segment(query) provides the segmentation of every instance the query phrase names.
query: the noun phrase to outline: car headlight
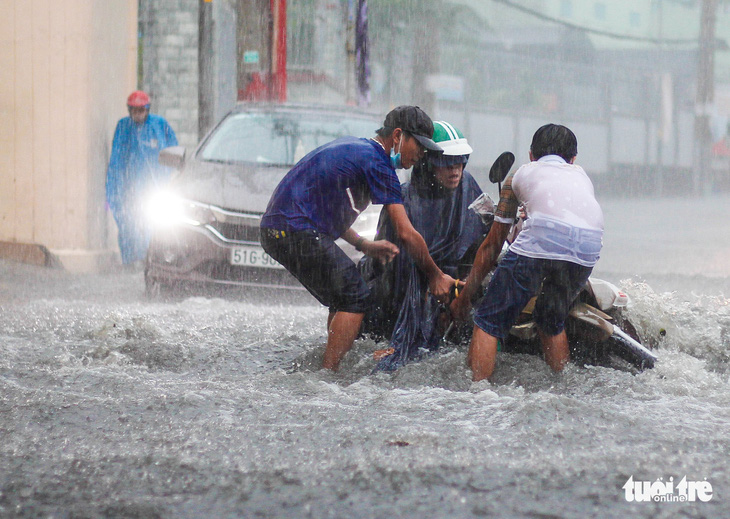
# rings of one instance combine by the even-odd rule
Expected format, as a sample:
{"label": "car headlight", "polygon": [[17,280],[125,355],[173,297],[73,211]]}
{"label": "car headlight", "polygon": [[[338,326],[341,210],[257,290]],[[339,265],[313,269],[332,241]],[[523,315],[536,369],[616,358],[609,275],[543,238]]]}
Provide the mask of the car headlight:
{"label": "car headlight", "polygon": [[207,205],[184,199],[172,193],[165,191],[161,191],[156,193],[149,198],[146,208],[147,216],[152,225],[156,227],[165,227],[182,223],[190,225],[204,225],[213,222],[215,218],[211,210]]}
{"label": "car headlight", "polygon": [[374,239],[377,232],[377,226],[379,221],[382,205],[371,205],[361,213],[353,224],[352,227],[359,235],[370,240]]}

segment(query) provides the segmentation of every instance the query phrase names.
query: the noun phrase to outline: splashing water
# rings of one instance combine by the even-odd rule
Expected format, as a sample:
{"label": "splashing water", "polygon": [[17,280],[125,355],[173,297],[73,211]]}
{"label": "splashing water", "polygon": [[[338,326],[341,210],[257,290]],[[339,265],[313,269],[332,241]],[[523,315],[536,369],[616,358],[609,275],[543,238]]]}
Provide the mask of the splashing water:
{"label": "splashing water", "polygon": [[[133,275],[101,276],[81,287],[78,278],[1,263],[7,290],[0,316],[0,515],[19,517],[197,517],[201,515],[287,517],[435,517],[536,516],[550,510],[555,517],[667,517],[681,515],[727,516],[729,508],[721,496],[727,486],[730,414],[727,361],[728,300],[712,296],[686,300],[673,293],[655,293],[648,284],[628,280],[621,284],[635,302],[628,312],[646,342],[656,344],[659,358],[656,368],[637,375],[609,368],[571,366],[554,376],[539,357],[500,354],[493,382],[471,383],[463,347],[454,347],[390,374],[371,375],[374,350],[384,345],[359,339],[336,374],[317,369],[323,353],[325,310],[306,301],[282,304],[265,297],[239,299],[198,297],[164,302],[144,301],[142,282]],[[710,481],[716,496],[707,503],[628,503],[621,488],[628,479],[652,481],[687,475],[687,480]],[[37,296],[23,289],[34,276],[51,276]]]}

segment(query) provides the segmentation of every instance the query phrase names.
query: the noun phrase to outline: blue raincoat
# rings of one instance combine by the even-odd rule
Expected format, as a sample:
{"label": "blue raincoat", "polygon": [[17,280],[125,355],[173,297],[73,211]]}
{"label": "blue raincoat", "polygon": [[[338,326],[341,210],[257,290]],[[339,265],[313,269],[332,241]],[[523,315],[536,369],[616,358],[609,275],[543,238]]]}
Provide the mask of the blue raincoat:
{"label": "blue raincoat", "polygon": [[[360,261],[359,267],[370,288],[374,302],[373,311],[366,315],[363,328],[364,333],[390,339],[394,353],[380,360],[374,371],[392,371],[427,352],[438,350],[443,332],[438,326],[438,319],[442,309],[434,297],[426,297],[428,282],[397,238],[386,212],[382,211],[376,238],[386,239],[398,245],[402,252],[384,268],[375,260],[366,256]],[[422,235],[435,262],[443,272],[455,278],[466,275],[465,271],[460,272],[459,265],[468,269],[479,246],[490,229],[468,206],[483,192],[475,179],[465,170],[461,184],[453,191],[445,190],[424,172],[414,168],[412,181],[402,185],[405,209],[414,227]]]}
{"label": "blue raincoat", "polygon": [[118,123],[114,135],[111,155],[107,172],[106,193],[107,202],[117,224],[119,246],[123,263],[125,264],[144,259],[149,241],[149,231],[143,210],[145,198],[155,187],[169,181],[170,169],[159,165],[158,158],[160,150],[178,144],[175,133],[165,119],[157,115],[149,114],[145,122],[139,126],[129,117],[122,118]]}

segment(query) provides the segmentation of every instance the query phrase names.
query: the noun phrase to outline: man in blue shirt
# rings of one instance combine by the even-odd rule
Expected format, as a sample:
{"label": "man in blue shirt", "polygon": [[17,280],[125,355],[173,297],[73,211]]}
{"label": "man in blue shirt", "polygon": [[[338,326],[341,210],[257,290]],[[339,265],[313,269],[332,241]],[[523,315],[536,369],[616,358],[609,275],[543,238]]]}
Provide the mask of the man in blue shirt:
{"label": "man in blue shirt", "polygon": [[371,303],[369,290],[356,266],[334,241],[341,237],[366,254],[387,263],[400,252],[398,247],[385,240],[371,241],[359,236],[351,227],[357,217],[371,202],[384,205],[398,238],[427,278],[431,294],[441,301],[446,301],[456,281],[441,271],[430,256],[424,239],[413,227],[405,211],[398,178],[394,169],[411,167],[423,157],[426,149],[441,151],[440,147],[431,140],[434,125],[428,115],[416,106],[400,106],[388,113],[382,126],[373,139],[342,138],[315,149],[294,166],[277,187],[261,220],[261,242],[264,250],[291,272],[320,302],[329,308],[327,344],[322,367],[336,371],[342,358],[352,346],[365,314]]}
{"label": "man in blue shirt", "polygon": [[106,194],[107,202],[117,224],[119,247],[123,264],[130,264],[144,259],[149,241],[149,231],[145,216],[144,203],[151,190],[169,179],[170,169],[159,165],[158,158],[160,150],[178,144],[175,133],[165,119],[149,112],[150,106],[150,97],[144,91],[134,91],[127,99],[129,115],[118,122],[113,139],[112,150],[107,173]]}

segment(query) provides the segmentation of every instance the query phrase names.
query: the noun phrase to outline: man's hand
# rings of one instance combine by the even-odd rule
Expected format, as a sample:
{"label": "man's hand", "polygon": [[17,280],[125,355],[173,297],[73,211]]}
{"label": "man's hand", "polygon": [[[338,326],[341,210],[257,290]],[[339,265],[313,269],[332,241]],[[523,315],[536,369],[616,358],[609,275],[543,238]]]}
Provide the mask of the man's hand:
{"label": "man's hand", "polygon": [[458,297],[453,300],[450,305],[450,310],[452,318],[458,321],[465,321],[468,317],[471,304],[468,297],[461,296],[463,297]]}
{"label": "man's hand", "polygon": [[495,220],[487,236],[478,249],[472,268],[469,273],[463,290],[459,290],[460,294],[451,304],[450,308],[453,318],[460,321],[464,321],[468,318],[471,302],[477,295],[484,279],[496,263],[500,251],[511,226]]}
{"label": "man's hand", "polygon": [[464,283],[461,281],[457,280],[446,274],[440,273],[429,280],[429,290],[434,297],[440,302],[445,304],[449,302],[452,290],[456,287],[461,287]]}
{"label": "man's hand", "polygon": [[398,247],[394,244],[386,240],[378,240],[374,241],[368,240],[364,240],[361,246],[362,252],[371,257],[378,260],[383,264],[386,264],[392,260],[400,252]]}

